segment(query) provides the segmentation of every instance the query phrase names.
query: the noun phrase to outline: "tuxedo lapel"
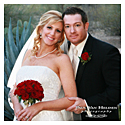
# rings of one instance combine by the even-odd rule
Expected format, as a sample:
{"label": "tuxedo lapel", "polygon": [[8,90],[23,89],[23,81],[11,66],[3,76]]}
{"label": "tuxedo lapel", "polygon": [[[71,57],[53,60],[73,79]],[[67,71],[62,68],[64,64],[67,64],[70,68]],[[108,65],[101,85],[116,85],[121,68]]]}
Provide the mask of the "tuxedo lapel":
{"label": "tuxedo lapel", "polygon": [[[83,66],[83,62],[82,64],[80,60],[79,64],[76,76],[76,84],[79,84],[81,80],[82,76],[82,75],[87,64],[86,62]],[[89,36],[87,40],[84,48],[83,47],[82,55],[85,51],[85,50],[89,53],[91,53],[92,49],[92,45],[93,41],[92,43],[92,38],[90,34],[89,35]]]}

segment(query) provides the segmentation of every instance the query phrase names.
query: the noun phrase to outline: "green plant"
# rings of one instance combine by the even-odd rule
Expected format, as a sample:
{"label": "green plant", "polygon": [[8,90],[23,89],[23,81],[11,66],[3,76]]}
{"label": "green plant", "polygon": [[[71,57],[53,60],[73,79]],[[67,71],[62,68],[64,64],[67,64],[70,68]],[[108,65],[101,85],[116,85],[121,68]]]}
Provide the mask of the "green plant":
{"label": "green plant", "polygon": [[5,28],[4,31],[4,116],[11,120],[13,119],[13,111],[10,106],[8,102],[8,93],[10,90],[11,89],[7,87],[8,78],[9,78],[11,71],[14,65],[19,53],[21,50],[23,46],[28,39],[31,34],[31,19],[30,17],[29,23],[25,21],[23,25],[22,31],[21,32],[20,27],[22,27],[21,20],[18,20],[17,23],[17,27],[13,29],[12,30],[11,19],[10,17],[9,28]]}

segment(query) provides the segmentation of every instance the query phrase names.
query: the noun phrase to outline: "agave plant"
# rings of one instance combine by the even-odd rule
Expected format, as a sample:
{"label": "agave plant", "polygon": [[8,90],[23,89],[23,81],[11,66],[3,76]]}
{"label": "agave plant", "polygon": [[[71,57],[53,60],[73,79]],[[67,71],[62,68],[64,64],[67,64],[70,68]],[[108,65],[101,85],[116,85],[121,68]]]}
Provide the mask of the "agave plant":
{"label": "agave plant", "polygon": [[6,36],[4,36],[4,116],[11,120],[12,120],[14,115],[13,111],[10,106],[8,102],[8,93],[10,89],[10,88],[7,87],[8,78],[9,78],[11,71],[14,65],[19,53],[21,50],[23,46],[28,39],[31,34],[31,17],[28,24],[28,26],[26,22],[24,22],[23,27],[23,29],[21,35],[19,35],[19,30],[20,20],[17,21],[17,27],[14,29],[16,29],[15,34],[15,38],[14,35],[12,28],[11,21],[11,17],[10,19],[9,26],[8,30],[6,27],[4,33],[7,32],[8,32],[8,37]]}

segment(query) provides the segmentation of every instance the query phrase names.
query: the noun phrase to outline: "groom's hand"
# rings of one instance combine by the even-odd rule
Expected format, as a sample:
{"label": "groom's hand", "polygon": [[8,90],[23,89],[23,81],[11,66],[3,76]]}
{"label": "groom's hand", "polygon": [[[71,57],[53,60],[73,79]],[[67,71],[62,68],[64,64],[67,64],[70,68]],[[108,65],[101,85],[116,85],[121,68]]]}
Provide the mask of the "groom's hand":
{"label": "groom's hand", "polygon": [[77,114],[79,114],[83,112],[84,110],[85,112],[86,107],[85,109],[86,105],[85,100],[82,99],[77,97],[68,97],[69,100],[74,101],[76,102],[71,106],[66,109],[68,111],[73,112]]}

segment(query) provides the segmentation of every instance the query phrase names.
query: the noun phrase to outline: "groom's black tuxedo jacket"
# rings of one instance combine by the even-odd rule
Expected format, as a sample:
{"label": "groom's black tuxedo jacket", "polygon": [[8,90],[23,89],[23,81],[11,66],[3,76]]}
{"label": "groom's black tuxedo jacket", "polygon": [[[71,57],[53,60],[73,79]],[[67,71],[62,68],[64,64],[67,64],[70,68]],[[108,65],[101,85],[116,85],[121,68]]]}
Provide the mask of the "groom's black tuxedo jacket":
{"label": "groom's black tuxedo jacket", "polygon": [[121,91],[120,93],[121,88],[120,83],[121,85],[121,56],[117,48],[107,43],[101,41],[93,37],[89,34],[88,40],[87,40],[84,48],[82,52],[82,53],[86,50],[87,52],[92,54],[91,60],[84,65],[80,62],[78,68],[76,76],[76,83],[78,95],[78,97],[85,99],[87,103],[90,107],[90,111],[91,109],[94,118],[89,118],[87,117],[85,112],[84,111],[81,115],[83,120],[119,120],[118,117],[118,111],[117,106],[120,102],[120,97]]}

